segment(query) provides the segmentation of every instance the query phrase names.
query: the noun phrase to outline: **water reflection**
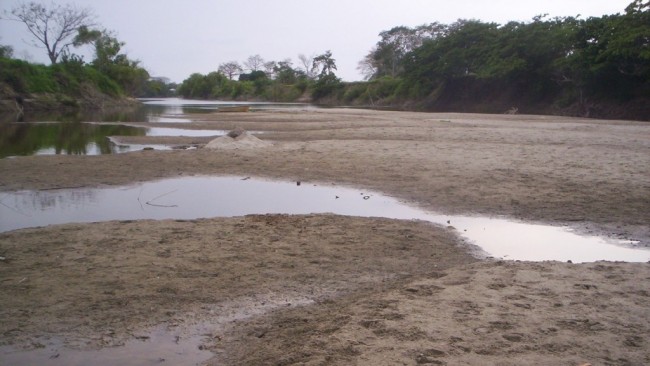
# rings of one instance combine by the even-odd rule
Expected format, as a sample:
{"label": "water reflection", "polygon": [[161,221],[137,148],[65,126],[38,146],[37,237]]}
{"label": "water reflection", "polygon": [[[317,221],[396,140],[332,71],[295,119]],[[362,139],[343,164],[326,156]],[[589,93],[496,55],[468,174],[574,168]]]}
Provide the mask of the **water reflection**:
{"label": "water reflection", "polygon": [[67,122],[63,123],[0,123],[0,158],[19,155],[72,154],[78,155],[93,154],[112,154],[120,151],[106,137],[115,135],[126,136],[143,136],[147,133],[144,129],[125,125],[90,124],[75,122]]}
{"label": "water reflection", "polygon": [[[217,110],[221,106],[250,105],[252,110],[266,110],[276,108],[297,108],[304,109],[317,108],[308,104],[296,103],[275,103],[190,100],[175,98],[166,98],[162,99],[142,99],[141,106],[99,111],[62,111],[26,112],[17,123],[15,114],[0,115],[0,157],[24,155],[83,154],[87,155],[110,154],[137,150],[140,145],[126,146],[116,146],[105,137],[112,136],[179,136],[200,137],[224,135],[227,131],[163,128],[157,127],[146,130],[117,124],[113,125],[87,124],[81,122],[111,122],[192,123],[191,115],[195,113],[204,113]],[[167,146],[149,145],[155,149],[167,149]],[[35,123],[31,122],[47,122],[53,124]]]}
{"label": "water reflection", "polygon": [[217,110],[221,107],[226,107],[246,105],[251,107],[253,111],[276,109],[278,108],[287,109],[314,109],[320,107],[305,103],[288,103],[266,102],[230,101],[208,100],[197,100],[176,98],[150,99],[142,98],[141,101],[146,107],[157,111],[162,115],[186,115],[196,113],[204,113]]}
{"label": "water reflection", "polygon": [[111,108],[100,110],[48,110],[26,111],[21,116],[14,113],[4,113],[0,114],[0,123],[25,122],[122,122],[133,122],[146,121],[150,112],[150,108],[144,108],[140,104],[132,107],[115,108]]}
{"label": "water reflection", "polygon": [[228,106],[249,105],[253,111],[282,108],[307,109],[319,108],[311,104],[301,103],[244,102],[230,101],[204,100],[196,100],[176,98],[147,99],[143,98],[140,105],[100,110],[62,110],[26,111],[22,116],[15,113],[0,113],[0,123],[21,122],[175,122],[191,122],[191,115],[197,113],[204,113],[216,110],[220,107]]}
{"label": "water reflection", "polygon": [[194,335],[188,336],[179,331],[171,332],[165,328],[159,327],[147,335],[144,340],[133,339],[118,347],[109,347],[96,350],[82,350],[66,347],[60,339],[40,340],[46,344],[41,348],[25,351],[9,346],[0,346],[0,358],[4,360],[6,365],[47,365],[52,366],[93,365],[98,366],[121,365],[197,365],[210,359],[214,354],[196,345],[202,344],[203,337]]}
{"label": "water reflection", "polygon": [[43,192],[33,191],[0,193],[0,231],[73,222],[150,219],[194,219],[198,218],[240,216],[250,214],[280,213],[291,214],[328,213],[354,216],[425,220],[442,225],[452,225],[467,241],[477,245],[492,256],[510,259],[539,261],[548,260],[583,262],[602,260],[615,260],[633,262],[644,262],[650,260],[650,250],[636,249],[615,245],[617,242],[600,237],[578,235],[565,228],[516,222],[495,218],[441,215],[423,211],[381,194],[336,186],[314,186],[292,183],[228,177],[190,177],[164,180],[117,188],[47,191]]}
{"label": "water reflection", "polygon": [[[6,123],[0,125],[0,158],[23,155],[50,155],[61,154],[90,155],[111,154],[141,150],[145,148],[150,148],[158,150],[167,150],[172,148],[171,146],[152,144],[124,144],[111,138],[115,136],[146,136],[159,137],[163,136],[180,137],[213,137],[225,135],[228,131],[222,130],[186,129],[158,127],[138,127],[126,125],[82,123]],[[261,133],[259,130],[251,133]]]}
{"label": "water reflection", "polygon": [[160,136],[172,136],[179,137],[177,136],[194,137],[201,137],[220,136],[224,135],[229,131],[223,130],[212,130],[190,129],[167,128],[161,127],[146,128],[146,135],[159,137]]}

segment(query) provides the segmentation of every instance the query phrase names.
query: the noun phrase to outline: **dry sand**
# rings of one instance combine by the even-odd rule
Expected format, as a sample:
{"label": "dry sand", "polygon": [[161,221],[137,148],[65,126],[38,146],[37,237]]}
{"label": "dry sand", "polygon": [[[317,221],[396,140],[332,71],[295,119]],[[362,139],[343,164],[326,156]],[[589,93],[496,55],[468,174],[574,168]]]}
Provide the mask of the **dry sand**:
{"label": "dry sand", "polygon": [[[37,348],[44,337],[62,338],[68,346],[91,348],[120,344],[156,325],[191,330],[194,324],[211,324],[199,346],[215,353],[209,364],[269,364],[408,365],[423,364],[576,365],[587,362],[597,365],[650,365],[650,263],[584,263],[480,261],[470,256],[452,230],[421,222],[319,215],[296,216],[268,215],[224,219],[118,222],[61,225],[0,234],[0,344]],[[428,209],[449,213],[475,213],[570,225],[577,229],[640,241],[640,246],[650,245],[650,125],[639,122],[590,120],[558,117],[404,113],[351,110],[316,110],[197,115],[191,128],[242,129],[266,132],[258,137],[269,144],[228,149],[179,151],[146,151],[108,156],[43,156],[0,159],[0,190],[10,190],[112,185],[183,175],[226,174],[352,185],[384,192]],[[139,138],[121,140],[141,143],[208,144],[208,138]]]}

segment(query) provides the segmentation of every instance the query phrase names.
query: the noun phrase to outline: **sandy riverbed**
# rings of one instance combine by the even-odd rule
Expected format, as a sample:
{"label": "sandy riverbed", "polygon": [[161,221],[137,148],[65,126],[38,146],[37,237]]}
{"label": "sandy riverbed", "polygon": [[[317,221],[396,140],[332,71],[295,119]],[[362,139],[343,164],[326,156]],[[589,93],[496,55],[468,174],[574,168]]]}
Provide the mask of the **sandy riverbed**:
{"label": "sandy riverbed", "polygon": [[[213,325],[198,346],[215,352],[210,364],[503,364],[650,364],[650,307],[650,264],[597,262],[590,264],[505,262],[472,258],[451,229],[420,222],[318,215],[298,216],[270,215],[239,218],[184,221],[148,221],[77,224],[21,230],[0,235],[0,318],[1,344],[37,347],[45,336],[61,337],[70,346],[90,348],[119,344],[157,325],[190,329],[197,323]],[[10,190],[112,185],[183,175],[242,175],[310,182],[345,184],[384,192],[425,208],[446,213],[477,213],[574,226],[578,230],[640,241],[641,246],[650,246],[650,124],[638,122],[585,120],[559,117],[405,113],[350,110],[319,110],[197,115],[192,129],[231,129],[236,127],[266,132],[258,137],[273,145],[238,149],[139,152],[104,156],[44,156],[0,159],[0,190]],[[139,138],[122,141],[136,143],[206,144],[207,138]]]}

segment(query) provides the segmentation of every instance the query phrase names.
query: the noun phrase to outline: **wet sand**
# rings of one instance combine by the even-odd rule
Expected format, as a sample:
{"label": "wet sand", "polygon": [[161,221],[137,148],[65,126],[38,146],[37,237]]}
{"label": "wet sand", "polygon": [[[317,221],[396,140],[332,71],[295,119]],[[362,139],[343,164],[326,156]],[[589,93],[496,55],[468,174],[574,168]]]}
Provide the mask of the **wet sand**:
{"label": "wet sand", "polygon": [[[189,221],[146,221],[73,224],[15,231],[0,235],[0,318],[0,342],[18,347],[37,347],[51,336],[72,347],[93,348],[120,344],[160,325],[193,334],[196,324],[209,324],[199,346],[216,354],[209,364],[505,364],[650,364],[649,263],[609,263],[510,262],[474,259],[452,230],[422,222],[320,215],[270,215]],[[650,124],[637,122],[588,120],[558,117],[404,113],[349,110],[294,111],[197,115],[192,129],[231,129],[237,127],[266,133],[257,136],[273,145],[232,149],[177,151],[146,151],[107,156],[43,156],[0,159],[0,190],[11,190],[114,185],[182,175],[234,175],[267,177],[295,181],[344,184],[381,191],[430,210],[447,213],[477,213],[574,226],[577,230],[639,241],[641,246],[650,246]],[[133,143],[207,144],[206,138],[131,138]]]}

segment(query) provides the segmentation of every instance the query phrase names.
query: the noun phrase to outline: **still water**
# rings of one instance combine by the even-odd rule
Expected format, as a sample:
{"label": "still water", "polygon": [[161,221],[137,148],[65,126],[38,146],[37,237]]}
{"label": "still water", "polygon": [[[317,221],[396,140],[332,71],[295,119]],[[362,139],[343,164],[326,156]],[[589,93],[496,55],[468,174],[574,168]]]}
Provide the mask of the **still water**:
{"label": "still water", "polygon": [[498,218],[442,215],[422,210],[380,193],[333,185],[312,185],[231,177],[184,177],[148,182],[136,185],[107,188],[40,191],[0,192],[0,231],[75,222],[89,222],[115,220],[161,219],[188,219],[239,216],[250,214],[280,213],[289,214],[332,213],[342,215],[399,219],[416,219],[456,228],[466,241],[479,247],[487,255],[505,259],[539,261],[548,260],[587,262],[602,260],[638,262],[650,261],[650,250],[631,248],[623,245],[634,244],[595,236],[578,235],[567,228],[519,222]]}
{"label": "still water", "polygon": [[146,136],[146,129],[123,125],[78,123],[0,123],[0,158],[21,155],[42,155],[65,154],[88,155],[111,154],[120,152],[120,148],[109,140],[108,136]]}
{"label": "still water", "polygon": [[38,155],[57,155],[61,154],[74,155],[89,155],[112,154],[141,150],[147,147],[159,150],[172,148],[165,145],[157,145],[119,144],[114,142],[113,137],[120,136],[162,136],[215,137],[224,135],[229,131],[221,130],[187,129],[159,127],[139,127],[117,124],[104,124],[73,122],[32,123],[0,123],[0,158],[15,156]]}
{"label": "still water", "polygon": [[120,136],[176,136],[203,137],[224,135],[228,131],[218,130],[200,130],[188,128],[154,127],[150,128],[134,127],[125,124],[131,122],[170,123],[192,123],[192,113],[204,113],[216,110],[221,107],[245,104],[251,106],[251,110],[266,110],[276,108],[298,108],[305,109],[314,108],[307,104],[250,103],[234,102],[189,100],[176,98],[166,98],[164,99],[143,99],[140,107],[129,110],[113,111],[102,113],[97,112],[66,114],[38,114],[25,116],[24,120],[16,122],[14,116],[9,116],[7,120],[0,120],[0,158],[23,155],[48,155],[61,154],[92,155],[121,153],[139,150],[146,147],[157,149],[169,149],[169,146],[159,145],[119,145],[114,143],[111,137]]}

